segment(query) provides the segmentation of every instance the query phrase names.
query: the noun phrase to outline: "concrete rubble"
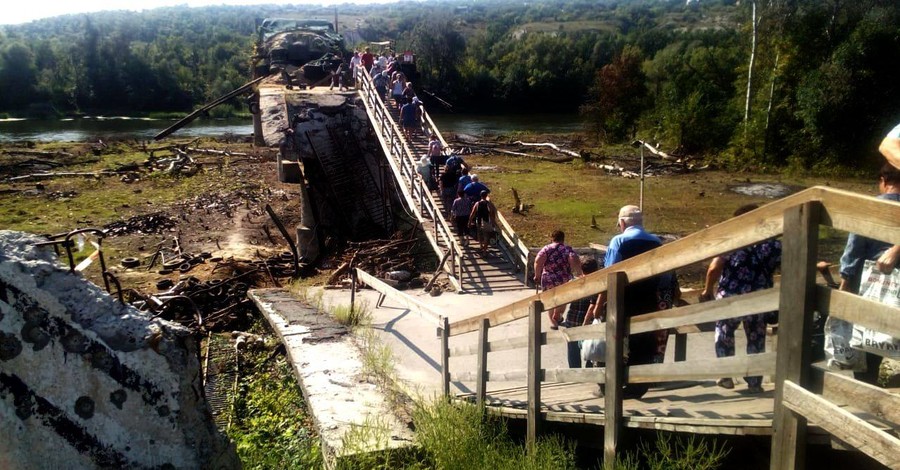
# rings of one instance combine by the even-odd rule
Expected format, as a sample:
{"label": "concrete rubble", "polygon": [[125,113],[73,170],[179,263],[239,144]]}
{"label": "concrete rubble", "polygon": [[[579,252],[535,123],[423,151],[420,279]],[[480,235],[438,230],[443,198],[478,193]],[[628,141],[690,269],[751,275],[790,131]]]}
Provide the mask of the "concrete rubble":
{"label": "concrete rubble", "polygon": [[121,303],[95,285],[62,267],[52,249],[33,246],[44,239],[20,232],[0,231],[0,430],[0,468],[240,468],[236,455],[226,439],[216,431],[202,391],[197,344],[186,328],[157,319]]}

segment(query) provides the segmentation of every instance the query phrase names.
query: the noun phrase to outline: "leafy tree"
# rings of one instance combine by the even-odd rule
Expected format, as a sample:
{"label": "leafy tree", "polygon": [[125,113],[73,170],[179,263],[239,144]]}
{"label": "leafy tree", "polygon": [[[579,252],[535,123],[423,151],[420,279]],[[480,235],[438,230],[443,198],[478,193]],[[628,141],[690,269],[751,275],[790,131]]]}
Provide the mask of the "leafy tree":
{"label": "leafy tree", "polygon": [[37,72],[32,51],[21,42],[14,42],[4,47],[0,55],[0,89],[6,91],[0,95],[0,107],[22,107],[27,105],[35,89]]}
{"label": "leafy tree", "polygon": [[593,130],[606,142],[620,142],[633,136],[637,119],[643,111],[643,103],[646,93],[645,77],[641,67],[643,58],[640,50],[632,46],[626,46],[619,55],[615,57],[611,63],[603,66],[597,74],[594,84],[590,92],[590,100],[582,109],[582,114],[586,116]]}

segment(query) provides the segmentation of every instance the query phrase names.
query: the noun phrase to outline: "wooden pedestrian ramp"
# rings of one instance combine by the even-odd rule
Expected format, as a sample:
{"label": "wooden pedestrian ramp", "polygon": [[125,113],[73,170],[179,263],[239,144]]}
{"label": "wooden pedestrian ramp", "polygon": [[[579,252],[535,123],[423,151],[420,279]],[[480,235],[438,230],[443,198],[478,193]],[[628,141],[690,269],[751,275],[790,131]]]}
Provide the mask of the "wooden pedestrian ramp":
{"label": "wooden pedestrian ramp", "polygon": [[447,220],[445,208],[438,193],[430,191],[416,171],[417,160],[427,154],[428,136],[432,134],[437,135],[445,149],[449,147],[428,113],[423,110],[420,126],[413,138],[408,140],[402,135],[397,107],[385,103],[383,96],[378,96],[368,72],[360,67],[356,78],[357,88],[366,108],[373,131],[380,143],[393,173],[397,188],[408,211],[423,228],[431,246],[451,282],[458,291],[476,294],[489,294],[493,292],[526,288],[526,281],[529,263],[529,251],[502,215],[498,212],[499,232],[497,243],[491,246],[486,254],[479,254],[474,241],[466,247],[454,228]]}
{"label": "wooden pedestrian ramp", "polygon": [[[900,396],[894,391],[874,387],[812,365],[812,325],[815,311],[900,338],[900,309],[865,299],[815,283],[819,226],[827,226],[900,245],[900,203],[822,187],[814,187],[563,285],[476,316],[444,325],[441,333],[443,388],[445,395],[482,404],[491,412],[527,421],[527,441],[534,442],[545,420],[594,424],[604,427],[604,460],[613,461],[623,426],[693,433],[771,435],[771,469],[805,469],[805,448],[817,433],[826,433],[843,447],[864,453],[887,467],[900,470]],[[625,285],[712,258],[778,236],[783,245],[781,286],[748,294],[626,318]],[[775,349],[756,355],[686,360],[687,328],[707,322],[778,310],[779,323]],[[544,332],[541,326],[545,310],[605,291],[608,295],[606,323]],[[564,348],[567,341],[606,338],[606,368],[552,369],[542,367],[541,357],[544,347]],[[674,362],[627,367],[623,362],[624,339],[630,334],[662,330],[674,334]],[[747,394],[745,388],[726,391],[713,385],[718,377],[773,376],[762,395]],[[622,386],[627,383],[654,383],[654,388],[640,400],[624,399]],[[491,335],[499,326],[518,320],[528,322],[526,336]],[[591,396],[598,383],[606,384],[603,399]]]}

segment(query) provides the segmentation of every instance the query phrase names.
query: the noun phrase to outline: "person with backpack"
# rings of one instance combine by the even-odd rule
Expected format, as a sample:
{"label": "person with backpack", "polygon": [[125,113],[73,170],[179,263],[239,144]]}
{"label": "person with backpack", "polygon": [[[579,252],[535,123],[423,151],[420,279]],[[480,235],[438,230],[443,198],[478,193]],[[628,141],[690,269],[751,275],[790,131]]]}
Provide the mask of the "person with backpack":
{"label": "person with backpack", "polygon": [[488,198],[488,191],[483,191],[480,196],[481,198],[474,206],[470,215],[469,222],[470,227],[476,228],[480,251],[482,255],[486,254],[491,238],[494,233],[497,221],[497,212],[496,208]]}

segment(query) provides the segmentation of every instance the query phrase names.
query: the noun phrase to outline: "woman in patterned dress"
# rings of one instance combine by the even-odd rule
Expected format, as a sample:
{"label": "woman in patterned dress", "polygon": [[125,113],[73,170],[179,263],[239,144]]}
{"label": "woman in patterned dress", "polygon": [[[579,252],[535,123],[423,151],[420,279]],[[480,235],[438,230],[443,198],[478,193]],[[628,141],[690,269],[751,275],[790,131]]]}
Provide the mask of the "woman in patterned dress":
{"label": "woman in patterned dress", "polygon": [[[579,258],[572,248],[564,244],[565,235],[563,231],[557,230],[551,234],[551,242],[539,251],[535,260],[534,271],[534,282],[539,284],[544,291],[566,283],[573,278],[573,274],[579,277],[583,275]],[[557,329],[566,306],[562,305],[548,311],[551,329]]]}

